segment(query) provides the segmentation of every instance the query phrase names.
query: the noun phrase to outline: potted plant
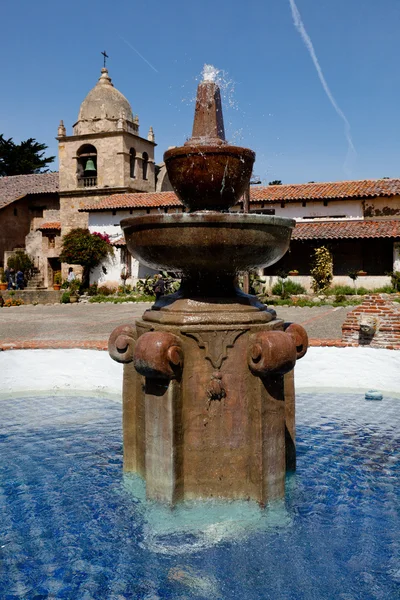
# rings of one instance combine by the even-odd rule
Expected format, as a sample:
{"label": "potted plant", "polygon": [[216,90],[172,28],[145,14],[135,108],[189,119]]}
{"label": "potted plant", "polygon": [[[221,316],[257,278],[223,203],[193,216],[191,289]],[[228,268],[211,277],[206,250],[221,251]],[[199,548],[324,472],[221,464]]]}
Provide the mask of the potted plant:
{"label": "potted plant", "polygon": [[61,271],[56,271],[54,274],[53,289],[57,291],[59,291],[61,287],[62,278],[61,275]]}
{"label": "potted plant", "polygon": [[358,276],[366,276],[367,274],[367,272],[363,270],[359,270],[358,272]]}
{"label": "potted plant", "polygon": [[289,277],[290,276],[295,276],[299,275],[299,271],[297,269],[293,269],[288,272]]}
{"label": "potted plant", "polygon": [[4,269],[1,269],[0,274],[0,290],[7,290],[8,283],[4,272]]}
{"label": "potted plant", "polygon": [[81,283],[81,281],[77,279],[75,279],[69,283],[70,299],[70,303],[74,303],[78,302],[79,296],[79,291]]}

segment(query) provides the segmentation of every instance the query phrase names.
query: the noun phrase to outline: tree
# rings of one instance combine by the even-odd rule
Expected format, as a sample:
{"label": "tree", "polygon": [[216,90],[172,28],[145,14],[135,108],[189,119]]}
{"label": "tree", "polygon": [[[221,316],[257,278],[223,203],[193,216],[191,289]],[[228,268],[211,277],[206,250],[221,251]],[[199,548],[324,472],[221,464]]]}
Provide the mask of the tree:
{"label": "tree", "polygon": [[0,133],[0,176],[11,176],[25,174],[32,174],[49,171],[45,167],[54,161],[55,156],[44,157],[44,152],[47,148],[47,146],[38,142],[32,138],[27,139],[19,144],[15,144],[12,138],[6,139]]}
{"label": "tree", "polygon": [[20,269],[26,276],[30,275],[31,270],[34,268],[34,263],[32,259],[26,252],[18,249],[15,253],[8,258],[7,263],[8,268],[13,268],[17,273]]}
{"label": "tree", "polygon": [[79,265],[83,267],[82,283],[84,288],[89,287],[89,282],[90,272],[108,255],[113,255],[113,250],[108,235],[95,232],[93,234],[87,229],[81,228],[77,228],[72,230],[62,238],[62,250],[60,254],[60,260],[65,263]]}
{"label": "tree", "polygon": [[269,185],[282,185],[282,181],[280,180],[272,180],[272,181],[267,184]]}

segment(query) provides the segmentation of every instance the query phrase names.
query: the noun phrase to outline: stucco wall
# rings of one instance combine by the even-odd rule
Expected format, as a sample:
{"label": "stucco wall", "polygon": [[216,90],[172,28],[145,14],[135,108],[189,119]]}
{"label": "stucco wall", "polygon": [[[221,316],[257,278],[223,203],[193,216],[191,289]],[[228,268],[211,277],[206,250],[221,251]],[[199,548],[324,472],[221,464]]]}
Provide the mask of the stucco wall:
{"label": "stucco wall", "polygon": [[[359,276],[356,281],[356,287],[359,288],[363,287],[369,290],[383,287],[391,284],[391,280],[389,276]],[[290,280],[300,284],[305,288],[307,293],[313,293],[311,284],[312,278],[309,276],[289,276],[286,281]],[[354,288],[354,281],[347,276],[334,276],[332,282],[331,286],[340,285],[345,285]],[[271,291],[272,287],[279,281],[279,277],[275,275],[267,276],[261,275],[261,279],[265,282],[267,291]]]}
{"label": "stucco wall", "polygon": [[[363,218],[363,211],[362,200],[344,200],[330,201],[325,207],[322,200],[320,201],[307,201],[306,206],[302,207],[302,201],[286,203],[282,208],[280,202],[273,203],[265,202],[263,208],[266,209],[274,209],[276,216],[298,219],[303,219],[309,217],[315,217],[319,216],[323,218],[334,217],[345,215],[346,218],[358,219]],[[255,203],[251,202],[251,211],[262,209],[262,203]]]}

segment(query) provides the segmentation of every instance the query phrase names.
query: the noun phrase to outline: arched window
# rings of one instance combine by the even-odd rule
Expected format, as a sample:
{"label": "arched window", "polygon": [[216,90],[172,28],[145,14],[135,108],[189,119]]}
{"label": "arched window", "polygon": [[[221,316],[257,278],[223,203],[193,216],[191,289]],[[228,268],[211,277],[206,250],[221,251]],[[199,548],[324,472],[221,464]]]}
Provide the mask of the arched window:
{"label": "arched window", "polygon": [[142,157],[142,161],[143,179],[146,180],[147,178],[148,164],[149,158],[147,153],[145,152],[143,152]]}
{"label": "arched window", "polygon": [[77,173],[78,187],[93,187],[97,185],[97,150],[93,145],[85,144],[77,151]]}
{"label": "arched window", "polygon": [[135,171],[136,153],[135,151],[132,147],[130,150],[130,176],[131,178],[135,178]]}

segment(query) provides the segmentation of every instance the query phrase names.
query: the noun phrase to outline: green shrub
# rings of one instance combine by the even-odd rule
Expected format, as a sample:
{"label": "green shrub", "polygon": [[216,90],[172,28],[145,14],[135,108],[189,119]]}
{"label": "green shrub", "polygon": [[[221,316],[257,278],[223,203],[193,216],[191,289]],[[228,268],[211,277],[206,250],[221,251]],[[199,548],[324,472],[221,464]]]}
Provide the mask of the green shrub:
{"label": "green shrub", "polygon": [[372,293],[378,293],[391,294],[396,292],[396,290],[390,285],[385,285],[387,286],[382,286],[384,287],[374,289]]}
{"label": "green shrub", "polygon": [[98,293],[98,284],[96,283],[93,284],[89,286],[90,287],[86,289],[88,295],[91,296],[96,296]]}
{"label": "green shrub", "polygon": [[65,291],[62,295],[60,301],[60,303],[70,303],[70,293],[69,291]]}
{"label": "green shrub", "polygon": [[399,271],[395,271],[387,274],[391,277],[391,281],[393,289],[397,292],[400,291],[400,273]]}
{"label": "green shrub", "polygon": [[100,295],[92,296],[89,301],[91,303],[113,303],[117,304],[127,302],[154,302],[156,296],[151,296],[136,294],[131,294],[126,296],[108,296]]}
{"label": "green shrub", "polygon": [[315,293],[322,292],[328,288],[333,278],[333,263],[332,256],[327,247],[323,246],[314,250],[314,254],[312,258],[312,267],[310,270],[310,274],[312,278],[312,287]]}
{"label": "green shrub", "polygon": [[354,295],[355,293],[355,288],[349,285],[335,285],[326,289],[324,293],[327,295]]}
{"label": "green shrub", "polygon": [[25,274],[28,274],[34,267],[34,263],[31,257],[24,251],[16,251],[14,255],[10,256],[7,261],[8,268],[13,268],[16,273],[20,270]]}
{"label": "green shrub", "polygon": [[116,287],[111,287],[104,285],[97,287],[97,293],[100,295],[106,296],[110,296],[116,293],[117,289]]}
{"label": "green shrub", "polygon": [[281,279],[272,287],[272,293],[275,295],[279,295],[283,297],[287,297],[293,295],[305,294],[306,292],[305,288],[300,284],[289,279],[286,282]]}
{"label": "green shrub", "polygon": [[[154,297],[154,285],[156,281],[156,275],[152,276],[147,275],[144,279],[138,279],[135,287],[135,291],[146,296]],[[180,285],[180,278],[170,276],[167,272],[162,272],[162,277],[164,281],[165,285],[165,295],[170,294],[175,292],[179,289]]]}
{"label": "green shrub", "polygon": [[347,301],[346,296],[343,294],[336,294],[334,300],[335,303],[342,303]]}

